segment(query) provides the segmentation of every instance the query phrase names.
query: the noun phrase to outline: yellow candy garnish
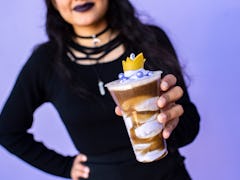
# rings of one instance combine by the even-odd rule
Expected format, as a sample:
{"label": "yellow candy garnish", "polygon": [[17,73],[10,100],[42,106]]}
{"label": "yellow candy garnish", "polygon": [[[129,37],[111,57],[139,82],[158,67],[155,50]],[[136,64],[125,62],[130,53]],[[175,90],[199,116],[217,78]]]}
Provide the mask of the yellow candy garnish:
{"label": "yellow candy garnish", "polygon": [[127,59],[122,61],[123,71],[126,72],[124,71],[136,70],[140,69],[144,67],[145,57],[144,59],[143,53],[139,53],[134,59],[132,59],[129,57],[127,57]]}

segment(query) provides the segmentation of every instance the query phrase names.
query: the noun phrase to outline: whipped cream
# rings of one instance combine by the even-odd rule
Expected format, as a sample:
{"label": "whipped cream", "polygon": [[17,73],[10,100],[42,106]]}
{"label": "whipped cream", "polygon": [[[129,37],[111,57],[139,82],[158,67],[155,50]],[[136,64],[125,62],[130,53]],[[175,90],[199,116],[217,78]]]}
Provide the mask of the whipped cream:
{"label": "whipped cream", "polygon": [[122,82],[129,80],[135,80],[143,78],[147,76],[151,76],[153,73],[151,71],[143,69],[142,67],[141,69],[135,70],[130,70],[123,73],[120,73],[118,76],[118,77],[121,81]]}

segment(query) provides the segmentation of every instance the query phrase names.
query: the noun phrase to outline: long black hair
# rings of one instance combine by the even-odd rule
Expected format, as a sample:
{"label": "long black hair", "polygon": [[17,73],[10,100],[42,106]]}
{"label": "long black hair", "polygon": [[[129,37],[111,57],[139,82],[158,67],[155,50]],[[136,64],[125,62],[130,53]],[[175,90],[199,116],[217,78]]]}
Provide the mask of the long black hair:
{"label": "long black hair", "polygon": [[[145,24],[140,21],[134,8],[132,4],[127,0],[109,0],[109,6],[106,15],[107,22],[110,28],[113,30],[119,31],[120,34],[123,39],[124,45],[126,49],[132,49],[136,54],[142,51],[147,60],[146,63],[147,68],[151,70],[162,69],[165,74],[170,73],[174,74],[178,79],[180,85],[184,85],[181,69],[175,52],[165,33],[161,29],[154,26],[150,26]],[[55,56],[55,62],[61,66],[61,58],[64,52],[64,45],[74,37],[74,32],[72,26],[65,21],[63,19],[59,13],[53,5],[51,0],[45,0],[47,8],[46,25],[46,31],[49,38],[52,42],[56,44],[57,48]],[[65,75],[70,77],[70,76],[66,69],[64,70],[66,71]]]}

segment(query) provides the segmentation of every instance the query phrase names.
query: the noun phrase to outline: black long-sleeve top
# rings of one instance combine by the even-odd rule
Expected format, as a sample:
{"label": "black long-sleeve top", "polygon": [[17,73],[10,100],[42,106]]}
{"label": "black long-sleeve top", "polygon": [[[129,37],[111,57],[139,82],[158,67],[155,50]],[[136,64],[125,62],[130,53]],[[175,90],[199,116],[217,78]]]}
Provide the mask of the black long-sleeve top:
{"label": "black long-sleeve top", "polygon": [[[98,156],[109,153],[132,148],[127,133],[122,117],[117,116],[114,111],[115,105],[109,93],[104,96],[99,95],[96,71],[96,66],[92,65],[80,65],[73,62],[64,57],[64,64],[72,73],[77,80],[86,85],[89,91],[97,96],[90,100],[77,95],[66,81],[57,73],[53,60],[54,53],[56,48],[53,43],[49,42],[40,46],[35,50],[22,69],[17,79],[13,89],[0,115],[0,144],[12,153],[34,166],[46,172],[56,175],[69,178],[74,157],[60,155],[54,151],[47,148],[43,143],[35,141],[33,135],[27,132],[32,125],[33,121],[33,114],[37,108],[46,102],[52,103],[58,112],[69,133],[72,140],[77,149],[89,156]],[[181,147],[193,141],[198,132],[199,126],[199,115],[193,103],[191,102],[185,87],[182,88],[185,90],[184,95],[178,103],[182,104],[184,109],[184,115],[180,117],[180,122],[168,141],[168,148],[170,149],[169,158],[172,152],[177,151],[177,148]],[[122,71],[121,62],[127,54],[125,54],[114,61],[101,64],[97,67],[102,80],[106,83],[116,79],[118,74]],[[159,30],[159,36],[163,44],[171,50],[172,46],[164,33]]]}

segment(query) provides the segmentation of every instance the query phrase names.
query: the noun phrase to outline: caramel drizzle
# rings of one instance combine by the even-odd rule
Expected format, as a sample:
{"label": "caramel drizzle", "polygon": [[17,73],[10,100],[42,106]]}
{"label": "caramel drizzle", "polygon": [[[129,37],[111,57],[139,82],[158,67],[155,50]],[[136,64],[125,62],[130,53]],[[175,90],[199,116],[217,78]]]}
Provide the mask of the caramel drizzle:
{"label": "caramel drizzle", "polygon": [[[133,125],[131,129],[130,130],[130,136],[133,144],[150,144],[148,147],[141,150],[137,150],[141,152],[141,154],[145,154],[152,151],[160,149],[161,150],[163,150],[165,146],[162,142],[162,138],[161,133],[149,138],[145,138],[143,139],[136,136],[135,129],[145,122],[148,118],[159,113],[159,111],[143,112],[141,113],[135,111],[129,112],[128,113],[128,117],[130,117],[132,121]],[[146,115],[142,123],[139,123],[139,115],[142,116]],[[140,115],[143,114],[145,115]]]}

